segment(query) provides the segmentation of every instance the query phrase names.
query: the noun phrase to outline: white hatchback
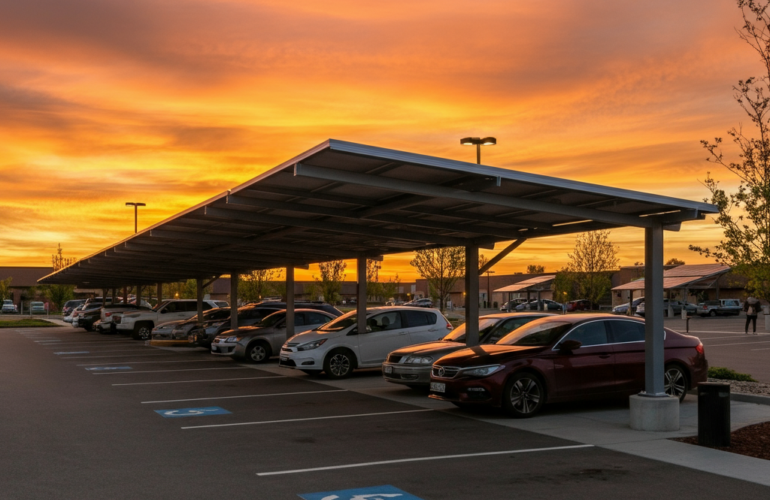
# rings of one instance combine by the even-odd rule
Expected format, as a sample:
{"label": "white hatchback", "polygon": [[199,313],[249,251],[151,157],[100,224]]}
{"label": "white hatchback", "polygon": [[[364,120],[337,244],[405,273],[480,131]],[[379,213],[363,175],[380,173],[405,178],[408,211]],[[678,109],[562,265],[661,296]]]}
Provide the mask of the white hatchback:
{"label": "white hatchback", "polygon": [[411,307],[380,307],[367,309],[366,332],[359,334],[357,326],[357,311],[352,311],[316,329],[293,336],[282,347],[280,353],[279,366],[295,369],[299,369],[311,374],[326,372],[327,376],[334,379],[348,377],[354,368],[379,367],[391,351],[410,345],[441,339],[453,329],[451,325],[438,309],[418,309]]}

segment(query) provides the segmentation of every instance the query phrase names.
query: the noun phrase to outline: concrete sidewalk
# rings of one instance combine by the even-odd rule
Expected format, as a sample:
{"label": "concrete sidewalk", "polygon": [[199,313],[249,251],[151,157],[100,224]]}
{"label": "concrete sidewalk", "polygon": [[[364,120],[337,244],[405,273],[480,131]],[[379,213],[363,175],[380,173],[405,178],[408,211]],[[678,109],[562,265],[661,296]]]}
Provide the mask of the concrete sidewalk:
{"label": "concrete sidewalk", "polygon": [[[530,419],[512,419],[495,410],[461,411],[450,403],[429,399],[426,392],[416,391],[389,383],[383,379],[379,370],[358,371],[349,379],[335,381],[319,378],[309,379],[321,384],[421,407],[444,411],[454,415],[578,442],[719,475],[770,486],[770,461],[673,441],[669,438],[697,436],[697,395],[688,395],[680,407],[680,430],[675,432],[645,432],[632,430],[629,426],[629,408],[622,401],[594,402],[583,404],[555,405],[546,408],[542,414]],[[731,425],[733,430],[761,422],[770,421],[770,406],[745,402],[731,401]],[[302,372],[280,368],[274,364],[258,365],[260,369],[287,376],[307,377]]]}

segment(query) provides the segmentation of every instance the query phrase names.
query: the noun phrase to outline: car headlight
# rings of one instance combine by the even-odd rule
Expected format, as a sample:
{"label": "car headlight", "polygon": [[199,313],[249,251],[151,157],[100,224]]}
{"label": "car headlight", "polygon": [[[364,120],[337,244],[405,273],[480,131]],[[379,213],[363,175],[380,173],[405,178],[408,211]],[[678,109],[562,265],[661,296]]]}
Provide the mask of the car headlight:
{"label": "car headlight", "polygon": [[432,364],[433,358],[429,356],[408,356],[404,361],[405,364]]}
{"label": "car headlight", "polygon": [[232,337],[228,337],[226,340],[227,343],[233,343],[238,342],[239,338],[236,336],[230,336]]}
{"label": "car headlight", "polygon": [[490,375],[498,371],[504,367],[501,365],[489,365],[467,369],[462,371],[462,375],[477,377],[485,377]]}
{"label": "car headlight", "polygon": [[319,347],[324,344],[327,340],[328,339],[320,339],[297,346],[297,350],[300,351],[305,351],[315,349]]}

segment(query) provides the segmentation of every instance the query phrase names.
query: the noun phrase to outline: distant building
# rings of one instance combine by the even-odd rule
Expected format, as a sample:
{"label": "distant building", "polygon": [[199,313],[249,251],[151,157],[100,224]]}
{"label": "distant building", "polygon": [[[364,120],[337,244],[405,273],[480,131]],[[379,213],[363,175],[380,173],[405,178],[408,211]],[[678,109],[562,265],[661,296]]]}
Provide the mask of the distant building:
{"label": "distant building", "polygon": [[22,300],[26,302],[44,298],[36,288],[38,279],[54,272],[52,267],[20,266],[16,267],[0,267],[0,280],[4,280],[8,278],[12,278],[10,290],[10,299],[19,307]]}

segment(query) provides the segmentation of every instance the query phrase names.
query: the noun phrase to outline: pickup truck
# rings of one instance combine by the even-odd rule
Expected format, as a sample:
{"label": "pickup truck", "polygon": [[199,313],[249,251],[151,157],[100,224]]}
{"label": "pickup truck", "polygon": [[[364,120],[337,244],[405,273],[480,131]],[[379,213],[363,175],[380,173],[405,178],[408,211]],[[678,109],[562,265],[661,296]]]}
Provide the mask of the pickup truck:
{"label": "pickup truck", "polygon": [[[163,301],[150,310],[133,311],[113,314],[112,318],[118,333],[132,334],[133,338],[150,341],[153,327],[157,324],[178,320],[189,319],[197,314],[197,301],[193,299],[175,299]],[[208,300],[203,300],[203,311],[221,307],[229,307],[228,303],[224,301]]]}
{"label": "pickup truck", "polygon": [[698,304],[697,314],[701,316],[709,316],[713,317],[719,315],[739,315],[742,310],[742,303],[737,299],[722,299],[709,301]]}

